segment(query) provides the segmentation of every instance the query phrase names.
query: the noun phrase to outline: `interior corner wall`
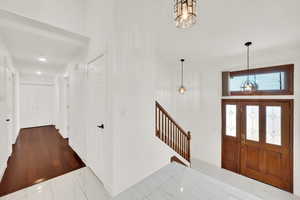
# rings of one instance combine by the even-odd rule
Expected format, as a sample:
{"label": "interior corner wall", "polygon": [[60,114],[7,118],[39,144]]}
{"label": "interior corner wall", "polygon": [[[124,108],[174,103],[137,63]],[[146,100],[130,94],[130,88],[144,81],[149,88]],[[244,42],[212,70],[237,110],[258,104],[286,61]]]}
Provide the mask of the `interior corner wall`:
{"label": "interior corner wall", "polygon": [[69,86],[68,80],[69,78],[59,74],[60,75],[56,75],[55,82],[56,104],[55,125],[59,132],[64,138],[68,138],[68,107],[69,109],[68,100],[68,84]]}
{"label": "interior corner wall", "polygon": [[[172,156],[177,154],[155,136],[155,101],[157,100],[172,113],[175,113],[176,107],[173,99],[174,95],[178,95],[176,87],[178,87],[173,85],[177,77],[172,68],[159,58],[157,51],[157,38],[160,31],[154,27],[157,25],[155,20],[152,11],[157,9],[155,5],[148,1],[142,0],[135,0],[129,5],[123,1],[119,1],[116,8],[117,13],[116,26],[116,35],[114,39],[115,45],[115,61],[112,74],[113,80],[112,88],[113,96],[112,102],[113,106],[114,138],[114,156],[115,160],[114,179],[115,186],[114,195],[118,194],[169,163]],[[133,4],[140,9],[133,11],[131,5]],[[154,16],[159,18],[159,15]]]}
{"label": "interior corner wall", "polygon": [[[112,99],[113,91],[112,84],[114,80],[112,76],[114,59],[113,53],[114,53],[113,45],[114,41],[113,42],[115,23],[115,0],[106,1],[104,0],[86,0],[85,30],[86,34],[90,39],[89,45],[87,49],[87,54],[84,61],[86,63],[102,55],[104,56],[100,59],[106,59],[107,68],[106,66],[108,78],[107,76],[106,90],[108,91],[107,96],[107,108],[106,112],[107,114],[105,134],[103,137],[104,143],[103,141],[105,151],[104,158],[104,166],[105,174],[102,181],[106,189],[112,194],[114,193],[114,169],[115,165],[114,161],[115,157],[113,156],[114,142],[114,132],[112,106]],[[78,72],[76,76],[80,76]]]}

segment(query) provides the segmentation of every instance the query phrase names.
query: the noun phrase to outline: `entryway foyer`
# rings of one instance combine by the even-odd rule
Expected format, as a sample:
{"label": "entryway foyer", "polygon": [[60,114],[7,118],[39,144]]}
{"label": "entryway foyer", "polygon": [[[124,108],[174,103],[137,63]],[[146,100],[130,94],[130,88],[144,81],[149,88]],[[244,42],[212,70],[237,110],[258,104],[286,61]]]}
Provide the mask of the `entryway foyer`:
{"label": "entryway foyer", "polygon": [[299,13],[300,1],[293,0],[283,1],[262,0],[258,1],[232,0],[169,0],[165,1],[133,0],[127,1],[105,0],[0,0],[0,199],[52,199],[73,199],[81,200],[110,199],[131,200],[168,199],[239,200],[243,199],[266,200],[296,200],[300,194],[300,123],[300,82],[299,63],[300,38]]}

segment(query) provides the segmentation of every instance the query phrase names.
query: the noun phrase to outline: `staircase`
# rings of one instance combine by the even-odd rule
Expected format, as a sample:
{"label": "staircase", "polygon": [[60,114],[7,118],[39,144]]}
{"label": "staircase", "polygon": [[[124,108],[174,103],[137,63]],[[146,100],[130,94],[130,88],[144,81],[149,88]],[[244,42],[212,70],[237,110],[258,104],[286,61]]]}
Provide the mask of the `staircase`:
{"label": "staircase", "polygon": [[157,102],[156,101],[155,111],[156,121],[155,119],[156,124],[156,126],[155,124],[156,129],[155,133],[158,138],[170,147],[175,151],[181,156],[189,162],[190,162],[190,148],[191,136],[190,132],[187,132],[182,129],[175,121],[165,109]]}

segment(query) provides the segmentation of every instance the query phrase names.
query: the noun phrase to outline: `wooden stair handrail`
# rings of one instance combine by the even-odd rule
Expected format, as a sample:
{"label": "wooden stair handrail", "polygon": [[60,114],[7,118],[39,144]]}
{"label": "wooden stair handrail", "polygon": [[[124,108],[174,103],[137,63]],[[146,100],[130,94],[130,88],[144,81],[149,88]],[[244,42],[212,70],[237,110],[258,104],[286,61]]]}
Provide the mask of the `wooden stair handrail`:
{"label": "wooden stair handrail", "polygon": [[188,167],[186,164],[177,157],[176,156],[172,156],[170,160],[172,162],[170,163],[175,162],[182,165],[186,167]]}
{"label": "wooden stair handrail", "polygon": [[181,156],[185,159],[190,162],[190,146],[191,136],[190,132],[187,132],[182,129],[178,124],[162,106],[156,101],[155,104],[156,105],[155,110],[155,116],[156,114],[155,123],[156,121],[155,128],[156,136],[169,146]]}
{"label": "wooden stair handrail", "polygon": [[170,115],[156,100],[156,106],[159,107],[162,112],[174,123],[177,127],[178,128],[182,131],[182,133],[186,135],[188,138],[188,135],[177,123]]}

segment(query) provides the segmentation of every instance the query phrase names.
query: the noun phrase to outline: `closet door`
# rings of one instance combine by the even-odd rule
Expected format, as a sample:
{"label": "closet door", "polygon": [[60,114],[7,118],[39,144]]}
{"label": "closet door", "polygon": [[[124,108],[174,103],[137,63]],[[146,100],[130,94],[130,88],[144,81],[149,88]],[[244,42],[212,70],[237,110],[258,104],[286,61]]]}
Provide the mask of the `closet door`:
{"label": "closet door", "polygon": [[7,94],[8,96],[7,89],[7,71],[3,63],[3,58],[0,54],[0,134],[0,173],[3,173],[5,169],[7,160],[10,154],[11,150],[11,141],[10,143],[11,138],[9,132],[7,119],[9,110],[7,108]]}
{"label": "closet door", "polygon": [[53,124],[53,117],[55,105],[55,98],[54,85],[38,84],[21,84],[20,89],[20,108],[21,128],[27,128],[40,126],[51,125]]}
{"label": "closet door", "polygon": [[87,93],[88,91],[87,97],[88,101],[87,102],[88,113],[87,120],[87,152],[88,164],[97,176],[103,181],[103,175],[104,157],[103,141],[105,132],[106,124],[105,125],[106,117],[106,96],[106,67],[105,58],[103,57],[88,65],[87,83],[88,81]]}

